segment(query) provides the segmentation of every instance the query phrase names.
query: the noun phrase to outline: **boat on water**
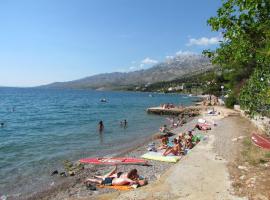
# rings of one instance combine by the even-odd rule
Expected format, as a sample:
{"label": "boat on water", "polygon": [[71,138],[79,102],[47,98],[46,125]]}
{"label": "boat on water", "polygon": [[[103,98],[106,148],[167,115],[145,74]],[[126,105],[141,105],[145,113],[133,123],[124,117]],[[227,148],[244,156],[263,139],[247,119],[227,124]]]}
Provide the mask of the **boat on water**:
{"label": "boat on water", "polygon": [[100,99],[100,102],[106,102],[108,101],[104,98]]}

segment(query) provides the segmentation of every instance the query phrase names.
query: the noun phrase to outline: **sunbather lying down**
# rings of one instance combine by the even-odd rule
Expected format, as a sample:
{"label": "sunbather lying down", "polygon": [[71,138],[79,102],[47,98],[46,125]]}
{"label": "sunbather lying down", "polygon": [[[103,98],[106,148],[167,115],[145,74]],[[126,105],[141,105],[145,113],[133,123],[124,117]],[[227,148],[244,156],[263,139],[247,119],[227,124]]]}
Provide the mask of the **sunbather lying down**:
{"label": "sunbather lying down", "polygon": [[197,128],[199,130],[204,130],[202,131],[211,130],[211,126],[206,124],[196,124],[193,130]]}
{"label": "sunbather lying down", "polygon": [[142,186],[147,184],[147,181],[143,179],[144,180],[140,180],[136,169],[133,169],[127,173],[119,172],[117,174],[117,166],[115,166],[115,168],[110,172],[103,176],[94,176],[97,178],[91,179],[92,178],[86,179],[85,183],[92,182],[90,183],[95,183],[103,185],[112,185],[116,186],[129,185],[135,185]]}

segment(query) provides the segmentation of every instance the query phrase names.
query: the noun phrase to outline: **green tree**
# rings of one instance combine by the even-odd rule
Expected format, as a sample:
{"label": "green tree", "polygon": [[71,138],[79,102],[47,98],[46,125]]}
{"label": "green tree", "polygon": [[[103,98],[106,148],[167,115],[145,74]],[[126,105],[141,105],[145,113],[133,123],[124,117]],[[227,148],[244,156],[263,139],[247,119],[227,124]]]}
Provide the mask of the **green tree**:
{"label": "green tree", "polygon": [[247,82],[247,83],[242,89],[240,95],[240,99],[241,107],[242,107],[248,110],[251,115],[257,114],[259,113],[265,116],[269,116],[270,118],[270,69],[256,69],[250,78]]}
{"label": "green tree", "polygon": [[[223,4],[221,8],[218,9],[216,17],[212,17],[208,20],[208,24],[212,27],[212,30],[221,32],[223,39],[220,43],[220,47],[213,51],[205,50],[203,53],[209,56],[214,64],[221,66],[223,76],[224,80],[228,82],[227,87],[231,88],[233,92],[231,94],[237,95],[250,77],[251,75],[256,77],[256,74],[259,70],[264,71],[265,69],[269,69],[270,63],[270,0],[226,0]],[[248,95],[252,95],[252,92],[247,92],[251,87],[245,87],[245,99]],[[256,81],[251,78],[248,82],[249,86],[251,81]],[[256,109],[258,108],[249,107],[249,109]],[[258,87],[258,91],[264,88]],[[257,99],[257,101],[264,101],[261,99]],[[247,104],[242,102],[242,106]],[[241,97],[240,101],[244,101]]]}

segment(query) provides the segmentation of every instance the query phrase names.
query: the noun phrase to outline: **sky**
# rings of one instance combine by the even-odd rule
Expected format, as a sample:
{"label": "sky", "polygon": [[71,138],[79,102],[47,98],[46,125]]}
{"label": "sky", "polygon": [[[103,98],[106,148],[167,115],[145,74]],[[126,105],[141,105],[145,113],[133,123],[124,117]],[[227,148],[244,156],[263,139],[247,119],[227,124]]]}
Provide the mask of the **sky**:
{"label": "sky", "polygon": [[212,16],[216,16],[216,11],[221,5],[221,0],[0,0],[0,86],[17,86],[21,87],[36,86],[54,82],[74,80],[101,73],[118,72],[126,72],[148,68],[173,56],[179,54],[196,53],[200,54],[203,49],[215,49],[221,39],[219,33],[211,31],[211,27],[207,25],[207,19]]}

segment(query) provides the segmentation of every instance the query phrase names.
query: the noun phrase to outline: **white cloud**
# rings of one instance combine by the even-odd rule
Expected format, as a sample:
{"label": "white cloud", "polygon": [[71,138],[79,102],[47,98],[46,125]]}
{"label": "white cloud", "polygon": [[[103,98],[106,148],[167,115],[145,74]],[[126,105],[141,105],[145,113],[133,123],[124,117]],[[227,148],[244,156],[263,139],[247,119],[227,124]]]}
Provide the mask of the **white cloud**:
{"label": "white cloud", "polygon": [[148,57],[147,57],[141,61],[141,64],[146,64],[147,65],[154,64],[158,63],[158,61],[150,58]]}
{"label": "white cloud", "polygon": [[151,67],[151,65],[159,63],[157,62],[159,61],[149,58],[150,57],[146,57],[146,58],[140,61],[134,61],[134,60],[130,62],[130,66],[126,68],[128,68],[128,71],[134,71],[144,69]]}
{"label": "white cloud", "polygon": [[137,68],[135,66],[131,66],[130,68],[129,66],[129,70],[133,71],[134,70]]}
{"label": "white cloud", "polygon": [[165,56],[166,60],[170,60],[174,58],[174,56],[166,56],[166,58]]}
{"label": "white cloud", "polygon": [[202,37],[198,39],[192,38],[190,38],[188,44],[187,42],[186,46],[191,46],[195,45],[200,46],[207,46],[212,45],[219,44],[219,40],[220,41],[223,39],[220,37],[213,37],[209,38],[205,37]]}
{"label": "white cloud", "polygon": [[185,51],[179,50],[181,51],[176,52],[176,56],[183,55],[192,55],[197,54],[197,53],[189,51]]}

